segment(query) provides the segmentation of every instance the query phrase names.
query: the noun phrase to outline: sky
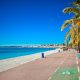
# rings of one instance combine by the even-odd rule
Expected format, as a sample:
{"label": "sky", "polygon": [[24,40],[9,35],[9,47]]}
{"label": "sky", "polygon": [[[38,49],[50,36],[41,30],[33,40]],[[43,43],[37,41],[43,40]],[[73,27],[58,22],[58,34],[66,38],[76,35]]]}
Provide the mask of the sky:
{"label": "sky", "polygon": [[73,0],[0,0],[0,45],[18,45],[35,44],[62,44],[64,41],[64,37],[67,31],[68,31],[67,27],[62,33],[61,31],[61,27],[65,20],[69,19],[73,16],[71,15],[65,14],[61,11],[66,7],[72,6],[71,3],[71,2],[75,1]]}

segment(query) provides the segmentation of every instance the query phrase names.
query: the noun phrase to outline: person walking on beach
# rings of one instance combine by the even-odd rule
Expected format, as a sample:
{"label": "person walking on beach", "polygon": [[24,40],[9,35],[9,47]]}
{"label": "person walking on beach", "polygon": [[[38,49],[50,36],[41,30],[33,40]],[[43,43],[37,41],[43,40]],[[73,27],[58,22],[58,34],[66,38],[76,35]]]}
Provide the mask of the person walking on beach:
{"label": "person walking on beach", "polygon": [[44,53],[42,53],[42,58],[44,58]]}

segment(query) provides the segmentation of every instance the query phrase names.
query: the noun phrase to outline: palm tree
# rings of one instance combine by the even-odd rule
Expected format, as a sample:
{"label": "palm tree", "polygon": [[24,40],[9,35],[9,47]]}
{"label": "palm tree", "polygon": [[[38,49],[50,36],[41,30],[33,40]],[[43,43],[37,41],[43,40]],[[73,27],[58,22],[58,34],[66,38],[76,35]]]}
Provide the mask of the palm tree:
{"label": "palm tree", "polygon": [[70,13],[68,14],[73,13],[74,13],[74,16],[70,19],[65,21],[61,28],[61,31],[63,31],[66,27],[70,25],[71,26],[65,37],[65,43],[67,39],[70,38],[68,42],[68,44],[72,44],[74,46],[78,46],[79,54],[80,52],[80,0],[76,0],[76,2],[71,3],[75,6],[73,7],[68,7],[63,10],[64,13]]}

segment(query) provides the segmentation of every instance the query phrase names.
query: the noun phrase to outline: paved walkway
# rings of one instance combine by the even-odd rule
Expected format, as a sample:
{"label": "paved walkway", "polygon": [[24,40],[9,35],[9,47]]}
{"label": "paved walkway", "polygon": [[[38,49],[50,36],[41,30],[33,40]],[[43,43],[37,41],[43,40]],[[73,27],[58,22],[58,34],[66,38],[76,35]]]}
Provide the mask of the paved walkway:
{"label": "paved walkway", "polygon": [[66,53],[67,57],[66,58],[61,65],[60,67],[59,65],[59,67],[54,74],[54,71],[53,73],[50,80],[80,80],[79,77],[80,70],[79,72],[78,69],[79,64],[76,64],[79,62],[77,58],[76,57],[76,51],[72,51],[68,52],[70,54],[67,55]]}
{"label": "paved walkway", "polygon": [[75,54],[71,54],[71,55],[67,53],[71,53],[68,51],[63,51],[65,52],[56,53],[47,57],[43,59],[38,59],[34,61],[27,63],[24,64],[18,67],[5,71],[0,73],[0,80],[49,80],[50,76],[52,76],[53,72],[55,73],[56,71],[59,67],[60,66],[64,64],[64,61],[69,59],[69,57],[74,56],[76,59]]}

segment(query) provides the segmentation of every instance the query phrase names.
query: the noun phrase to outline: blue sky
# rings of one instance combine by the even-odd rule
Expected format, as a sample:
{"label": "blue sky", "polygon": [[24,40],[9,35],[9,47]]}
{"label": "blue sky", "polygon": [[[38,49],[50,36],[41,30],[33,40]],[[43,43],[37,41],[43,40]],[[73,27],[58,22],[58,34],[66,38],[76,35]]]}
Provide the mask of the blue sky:
{"label": "blue sky", "polygon": [[62,33],[60,30],[61,26],[65,20],[70,18],[72,15],[65,14],[61,11],[66,7],[71,6],[71,2],[75,0],[0,0],[0,45],[16,45],[21,44],[19,45],[32,44],[54,44],[63,43],[65,34],[66,34],[67,29],[65,29]]}

